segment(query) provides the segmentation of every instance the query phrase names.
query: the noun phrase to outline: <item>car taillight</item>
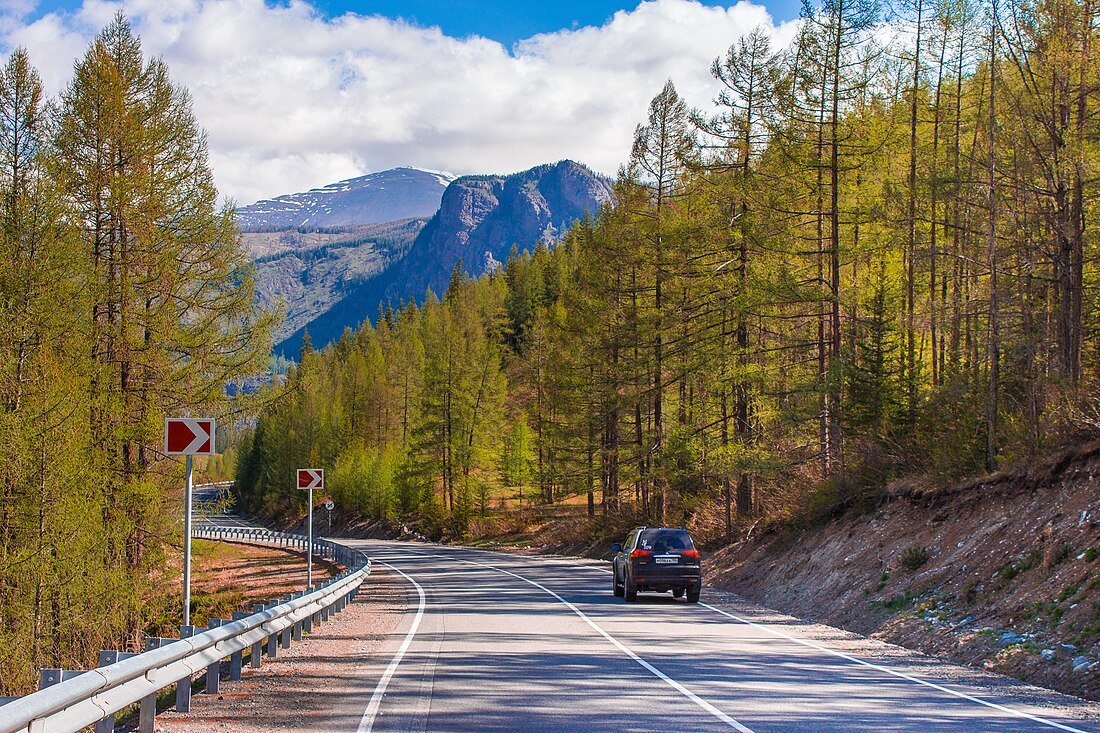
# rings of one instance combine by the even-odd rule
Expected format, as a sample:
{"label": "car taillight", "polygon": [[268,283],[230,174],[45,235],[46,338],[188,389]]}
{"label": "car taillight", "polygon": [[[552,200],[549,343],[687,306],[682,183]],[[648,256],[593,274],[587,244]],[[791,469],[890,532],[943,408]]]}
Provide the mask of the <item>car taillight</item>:
{"label": "car taillight", "polygon": [[688,558],[699,558],[700,554],[698,550],[693,549],[689,550],[685,550],[682,552],[682,556]]}
{"label": "car taillight", "polygon": [[653,553],[648,550],[636,549],[630,553],[630,559],[639,559],[651,557]]}

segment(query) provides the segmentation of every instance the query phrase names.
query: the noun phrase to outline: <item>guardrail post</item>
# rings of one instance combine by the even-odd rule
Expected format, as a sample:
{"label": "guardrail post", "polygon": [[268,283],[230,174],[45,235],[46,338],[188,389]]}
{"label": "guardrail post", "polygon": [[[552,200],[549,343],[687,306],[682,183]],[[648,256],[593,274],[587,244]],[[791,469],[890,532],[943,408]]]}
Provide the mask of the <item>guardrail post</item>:
{"label": "guardrail post", "polygon": [[[303,622],[299,620],[294,622],[292,626],[292,640],[296,642],[302,640]],[[305,595],[305,591],[299,591],[291,594],[290,600],[295,600]]]}
{"label": "guardrail post", "polygon": [[[98,667],[104,667],[115,663],[120,660],[117,650],[100,650],[98,658]],[[95,733],[113,733],[115,721],[115,716],[113,713],[95,723]]]}
{"label": "guardrail post", "polygon": [[[139,712],[139,722],[138,729],[139,733],[154,733],[157,697],[157,693],[155,692],[140,699]],[[146,639],[145,652],[159,648],[161,644],[161,638],[150,638]]]}
{"label": "guardrail post", "polygon": [[[184,713],[189,712],[190,708],[191,694],[191,686],[192,682],[190,674],[176,682],[176,700],[175,707],[178,712]],[[180,626],[180,639],[194,637],[195,629],[194,625]]]}
{"label": "guardrail post", "polygon": [[281,635],[281,644],[282,648],[287,649],[291,648],[292,627],[288,627],[282,630]]}
{"label": "guardrail post", "polygon": [[[230,660],[230,675],[229,679],[232,681],[238,681],[242,678],[243,656],[243,650],[232,653]],[[242,612],[233,612],[231,620],[235,621],[246,618],[249,614]]]}
{"label": "guardrail post", "polygon": [[[268,657],[273,659],[277,657],[278,642],[279,638],[277,633],[272,633],[267,639],[267,653]],[[272,608],[278,604],[278,601],[274,601],[274,600],[265,605],[265,610]]]}
{"label": "guardrail post", "polygon": [[61,682],[63,678],[63,669],[41,669],[40,673],[39,690],[55,685]]}
{"label": "guardrail post", "polygon": [[[205,679],[205,694],[218,694],[220,686],[220,671],[221,659],[216,660],[207,667]],[[212,630],[224,624],[223,619],[211,618],[208,622],[207,630]]]}
{"label": "guardrail post", "polygon": [[[253,668],[261,668],[261,660],[263,643],[262,640],[254,643],[251,648],[250,666]],[[255,604],[253,607],[253,613],[258,613],[264,610],[263,604]]]}

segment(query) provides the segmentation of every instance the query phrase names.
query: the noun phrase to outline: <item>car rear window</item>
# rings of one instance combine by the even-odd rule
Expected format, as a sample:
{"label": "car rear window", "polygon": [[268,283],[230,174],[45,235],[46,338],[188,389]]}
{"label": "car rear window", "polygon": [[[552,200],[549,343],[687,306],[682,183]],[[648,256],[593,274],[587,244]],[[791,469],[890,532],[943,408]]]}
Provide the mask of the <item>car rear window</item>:
{"label": "car rear window", "polygon": [[638,542],[638,548],[653,551],[682,550],[694,549],[691,538],[686,530],[660,530],[646,530],[642,532]]}

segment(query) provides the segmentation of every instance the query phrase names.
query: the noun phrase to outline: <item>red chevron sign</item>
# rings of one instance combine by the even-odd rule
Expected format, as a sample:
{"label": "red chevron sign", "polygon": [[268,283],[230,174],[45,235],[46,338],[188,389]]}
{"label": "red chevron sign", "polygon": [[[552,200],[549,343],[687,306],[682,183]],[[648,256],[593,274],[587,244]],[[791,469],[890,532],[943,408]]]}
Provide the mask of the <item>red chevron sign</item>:
{"label": "red chevron sign", "polygon": [[215,420],[206,418],[166,418],[165,423],[165,454],[170,455],[213,455],[215,451]]}
{"label": "red chevron sign", "polygon": [[324,469],[297,469],[297,488],[302,490],[315,489],[323,489],[324,485]]}

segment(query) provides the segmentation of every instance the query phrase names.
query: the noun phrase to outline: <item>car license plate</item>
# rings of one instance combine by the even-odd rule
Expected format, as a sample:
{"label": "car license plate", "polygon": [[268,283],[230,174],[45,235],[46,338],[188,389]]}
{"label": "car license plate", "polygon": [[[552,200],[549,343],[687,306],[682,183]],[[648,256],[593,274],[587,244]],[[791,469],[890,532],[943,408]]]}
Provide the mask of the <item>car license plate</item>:
{"label": "car license plate", "polygon": [[679,558],[675,557],[657,557],[654,561],[658,564],[674,564],[678,563]]}

